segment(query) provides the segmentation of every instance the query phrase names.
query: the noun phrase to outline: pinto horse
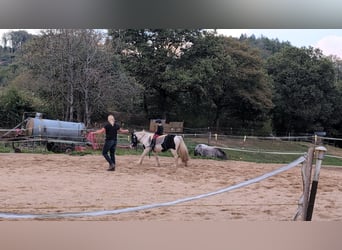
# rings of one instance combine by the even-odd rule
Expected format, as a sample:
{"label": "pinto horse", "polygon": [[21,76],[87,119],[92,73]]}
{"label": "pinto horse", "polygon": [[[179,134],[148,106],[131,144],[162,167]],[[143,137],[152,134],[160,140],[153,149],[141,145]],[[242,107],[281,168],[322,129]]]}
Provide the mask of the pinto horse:
{"label": "pinto horse", "polygon": [[175,160],[175,166],[178,167],[178,158],[180,158],[186,167],[189,160],[189,155],[188,150],[182,136],[176,135],[162,135],[157,137],[155,146],[153,151],[151,145],[152,138],[154,134],[143,130],[141,131],[133,132],[131,138],[132,143],[131,146],[136,149],[138,142],[143,143],[144,150],[138,162],[141,165],[145,156],[148,152],[152,151],[156,158],[157,166],[160,166],[158,155],[159,152],[164,152],[170,150]]}

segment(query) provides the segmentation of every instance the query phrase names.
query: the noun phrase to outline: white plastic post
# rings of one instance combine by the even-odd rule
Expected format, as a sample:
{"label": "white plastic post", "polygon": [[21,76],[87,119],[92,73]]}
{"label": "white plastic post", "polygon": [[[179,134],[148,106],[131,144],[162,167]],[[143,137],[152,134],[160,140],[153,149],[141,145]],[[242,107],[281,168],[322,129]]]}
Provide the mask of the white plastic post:
{"label": "white plastic post", "polygon": [[306,217],[306,221],[311,221],[314,205],[316,195],[317,191],[319,176],[320,174],[321,164],[324,157],[324,155],[327,150],[326,148],[322,146],[319,146],[315,148],[315,152],[317,157],[316,161],[314,174],[312,183],[311,187],[311,191],[309,201],[307,213]]}

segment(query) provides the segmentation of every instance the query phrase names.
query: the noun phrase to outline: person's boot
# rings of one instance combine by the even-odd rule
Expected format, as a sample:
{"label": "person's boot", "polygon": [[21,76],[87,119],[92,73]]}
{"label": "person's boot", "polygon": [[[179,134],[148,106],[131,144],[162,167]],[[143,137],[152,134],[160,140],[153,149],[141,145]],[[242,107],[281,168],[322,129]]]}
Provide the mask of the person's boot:
{"label": "person's boot", "polygon": [[152,139],[150,146],[152,151],[154,151],[155,143],[156,145],[156,139]]}
{"label": "person's boot", "polygon": [[109,169],[108,167],[107,171],[115,171],[115,164],[111,163],[113,164],[110,164]]}

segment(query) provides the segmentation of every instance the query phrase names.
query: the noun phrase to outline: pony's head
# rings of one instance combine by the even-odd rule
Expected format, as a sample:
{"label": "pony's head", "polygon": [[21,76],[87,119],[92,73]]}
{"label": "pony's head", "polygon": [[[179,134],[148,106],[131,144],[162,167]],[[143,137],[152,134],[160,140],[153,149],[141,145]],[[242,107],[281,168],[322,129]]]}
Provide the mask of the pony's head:
{"label": "pony's head", "polygon": [[144,147],[145,147],[151,143],[151,135],[153,135],[153,133],[147,132],[144,130],[140,131],[136,131],[132,133],[131,140],[131,147],[137,147],[138,142],[142,143]]}
{"label": "pony's head", "polygon": [[194,151],[194,155],[197,156],[202,156],[203,154],[204,148],[207,146],[204,144],[199,144],[195,147]]}
{"label": "pony's head", "polygon": [[131,147],[132,147],[136,148],[138,144],[138,142],[140,142],[144,144],[145,143],[145,139],[149,138],[148,137],[144,138],[148,133],[144,130],[140,131],[134,131],[131,135]]}
{"label": "pony's head", "polygon": [[131,148],[137,148],[138,143],[138,139],[134,131],[131,135]]}

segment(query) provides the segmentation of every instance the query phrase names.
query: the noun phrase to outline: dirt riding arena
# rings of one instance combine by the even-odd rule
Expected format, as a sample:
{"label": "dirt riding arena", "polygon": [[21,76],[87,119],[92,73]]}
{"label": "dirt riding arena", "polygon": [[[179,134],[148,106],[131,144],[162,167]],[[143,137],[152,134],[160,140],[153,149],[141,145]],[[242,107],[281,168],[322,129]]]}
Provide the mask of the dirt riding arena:
{"label": "dirt riding arena", "polygon": [[[137,165],[138,156],[117,156],[117,168],[115,172],[105,171],[108,167],[102,155],[91,155],[77,156],[62,154],[38,154],[4,153],[0,155],[0,213],[35,214],[73,213],[112,210],[173,201],[184,198],[212,192],[262,175],[287,164],[261,164],[232,161],[220,161],[200,159],[191,159],[187,167],[180,165],[177,169],[173,165],[173,159],[169,157],[160,157],[161,167],[155,167],[155,159],[146,157],[142,165]],[[287,171],[257,183],[228,192],[176,205],[149,209],[139,211],[101,216],[50,218],[44,220],[146,221],[229,221],[233,220],[246,221],[292,221],[297,209],[298,201],[302,191],[301,164]],[[342,217],[342,168],[326,167],[323,161],[312,219],[314,221],[340,221]],[[17,219],[0,218],[0,220],[19,220]],[[25,218],[20,220],[37,220]]]}

